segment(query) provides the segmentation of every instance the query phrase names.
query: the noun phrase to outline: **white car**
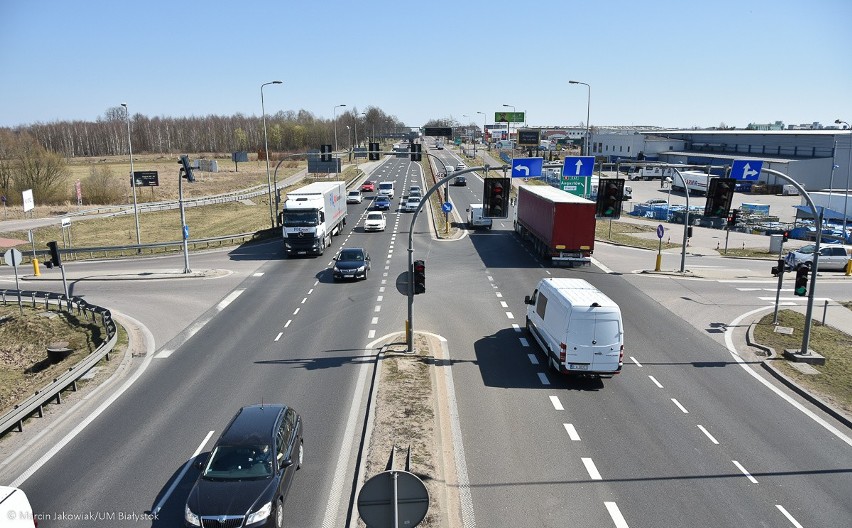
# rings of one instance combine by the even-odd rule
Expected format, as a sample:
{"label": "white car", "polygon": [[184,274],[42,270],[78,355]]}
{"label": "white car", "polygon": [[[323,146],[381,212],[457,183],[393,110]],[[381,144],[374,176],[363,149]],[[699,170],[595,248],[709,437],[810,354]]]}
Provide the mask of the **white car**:
{"label": "white car", "polygon": [[364,231],[385,231],[386,227],[386,218],[384,213],[380,212],[369,212],[366,217],[364,223]]}
{"label": "white car", "polygon": [[416,185],[412,185],[409,189],[409,196],[415,196],[422,197],[422,194],[421,187]]}
{"label": "white car", "polygon": [[347,195],[346,204],[354,203],[362,203],[363,199],[363,196],[360,190],[351,190]]}
{"label": "white car", "polygon": [[0,521],[3,527],[14,528],[18,527],[22,528],[26,527],[31,528],[35,526],[32,508],[26,495],[21,489],[11,487],[0,486]]}
{"label": "white car", "polygon": [[[820,246],[818,265],[820,271],[827,270],[836,270],[840,271],[845,270],[850,258],[850,253],[852,253],[852,247],[836,244],[825,244]],[[788,253],[785,259],[786,265],[793,270],[803,266],[811,267],[813,263],[815,244],[809,244]]]}
{"label": "white car", "polygon": [[407,212],[412,212],[416,211],[419,205],[421,200],[419,196],[410,196],[405,203],[402,209]]}
{"label": "white car", "polygon": [[456,170],[460,171],[465,169],[468,167],[463,163],[458,163],[456,166]]}

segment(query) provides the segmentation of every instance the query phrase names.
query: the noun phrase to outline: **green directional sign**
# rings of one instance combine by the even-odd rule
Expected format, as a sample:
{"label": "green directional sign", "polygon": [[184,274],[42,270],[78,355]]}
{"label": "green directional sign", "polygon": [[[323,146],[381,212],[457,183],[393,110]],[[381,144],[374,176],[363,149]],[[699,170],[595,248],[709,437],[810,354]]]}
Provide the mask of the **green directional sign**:
{"label": "green directional sign", "polygon": [[521,123],[525,121],[524,112],[495,112],[495,122]]}
{"label": "green directional sign", "polygon": [[590,182],[590,177],[579,176],[581,177],[564,177],[561,184],[562,190],[581,197],[587,196],[587,192]]}

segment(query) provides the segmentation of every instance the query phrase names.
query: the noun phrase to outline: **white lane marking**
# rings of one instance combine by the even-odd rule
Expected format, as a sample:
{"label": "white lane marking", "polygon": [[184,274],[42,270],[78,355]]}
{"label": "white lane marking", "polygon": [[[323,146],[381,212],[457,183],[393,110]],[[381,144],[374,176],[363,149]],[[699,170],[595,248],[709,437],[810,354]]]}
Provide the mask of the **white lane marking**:
{"label": "white lane marking", "polygon": [[503,297],[501,292],[496,292],[496,296],[499,298],[502,298]]}
{"label": "white lane marking", "polygon": [[320,283],[318,282],[320,281],[316,280],[313,286],[316,286]]}
{"label": "white lane marking", "polygon": [[604,503],[616,527],[617,528],[629,528],[616,503],[614,502],[606,502]]}
{"label": "white lane marking", "polygon": [[298,314],[300,310],[300,308],[297,308],[293,313],[294,316]]}
{"label": "white lane marking", "polygon": [[376,330],[374,329],[368,331],[368,339],[373,339],[375,336]]}
{"label": "white lane marking", "polygon": [[556,410],[564,410],[564,408],[559,399],[558,396],[550,396],[550,398],[551,402],[555,409]]}
{"label": "white lane marking", "polygon": [[216,307],[218,311],[222,310],[230,304],[246,290],[240,288],[239,290],[235,290],[229,294],[226,298],[219,302]]}
{"label": "white lane marking", "polygon": [[573,424],[565,423],[563,425],[567,433],[572,441],[580,441],[580,438]]}
{"label": "white lane marking", "polygon": [[716,438],[712,436],[706,428],[699,424],[697,426],[714,444],[718,445],[719,443]]}
{"label": "white lane marking", "polygon": [[374,325],[378,323],[378,317],[373,317],[371,320],[371,324]]}
{"label": "white lane marking", "polygon": [[648,376],[655,385],[659,388],[663,388],[663,386],[658,382],[654,376],[648,375],[650,376]]}
{"label": "white lane marking", "polygon": [[540,364],[535,354],[528,354],[528,358],[531,364],[536,365]]}
{"label": "white lane marking", "polygon": [[307,297],[303,298],[300,304],[304,304],[307,300]]}
{"label": "white lane marking", "polygon": [[376,302],[382,302],[383,300],[383,296],[379,295],[378,297],[377,295],[377,299]]}
{"label": "white lane marking", "polygon": [[671,400],[683,413],[688,414],[688,410],[674,398],[671,398]]}
{"label": "white lane marking", "polygon": [[156,360],[157,359],[162,359],[170,357],[174,352],[174,350],[172,349],[164,349],[155,355]]}
{"label": "white lane marking", "polygon": [[[384,278],[381,282],[381,284],[385,285],[387,282],[386,278],[385,280]],[[387,276],[386,272],[384,275],[383,273],[383,276]]]}
{"label": "white lane marking", "polygon": [[583,457],[581,459],[584,465],[592,480],[603,480],[595,465],[592,459]]}
{"label": "white lane marking", "polygon": [[380,294],[385,292],[385,288],[386,287],[382,286],[379,289]]}
{"label": "white lane marking", "polygon": [[307,293],[307,295],[311,295],[313,293],[314,289],[312,287]]}
{"label": "white lane marking", "polygon": [[759,308],[746,313],[736,318],[727,327],[725,334],[725,340],[726,346],[731,354],[734,358],[746,372],[770,390],[796,408],[847,444],[852,447],[852,439],[817,415],[774,386],[751,369],[736,352],[732,339],[733,329],[737,327],[742,320],[755,314],[761,311],[768,310],[770,307]]}
{"label": "white lane marking", "polygon": [[631,356],[630,358],[637,366],[641,368],[642,366],[641,364],[635,357]]}
{"label": "white lane marking", "polygon": [[264,275],[264,272],[256,272],[251,276],[256,277],[260,277]]}
{"label": "white lane marking", "polygon": [[487,278],[490,282],[494,282],[492,281],[494,280],[492,276],[488,275],[490,276],[487,276]]}
{"label": "white lane marking", "polygon": [[286,329],[291,324],[292,320],[289,320],[285,323],[284,328]]}
{"label": "white lane marking", "polygon": [[214,432],[212,429],[206,436],[196,449],[192,456],[184,465],[181,471],[173,481],[172,484],[152,511],[152,512],[155,517],[161,509],[163,505],[168,499],[175,488],[182,480],[186,472],[192,463],[202,450],[207,443]]}
{"label": "white lane marking", "polygon": [[381,305],[376,305],[378,306],[375,306],[374,312],[379,312],[381,309]]}
{"label": "white lane marking", "polygon": [[591,257],[591,263],[600,269],[604,272],[608,274],[612,274],[614,272],[599,261],[593,257]]}
{"label": "white lane marking", "polygon": [[279,332],[275,339],[274,340],[275,342],[279,341],[282,336],[283,336],[283,332]]}
{"label": "white lane marking", "polygon": [[525,347],[529,347],[529,343],[527,339],[525,338],[519,338],[519,340],[522,346]]}
{"label": "white lane marking", "polygon": [[508,304],[504,301],[501,301],[500,304],[502,308],[508,308]]}
{"label": "white lane marking", "polygon": [[514,319],[512,312],[506,312],[506,315],[508,319]]}
{"label": "white lane marking", "polygon": [[752,483],[757,484],[758,482],[738,461],[734,460],[732,460],[733,463]]}
{"label": "white lane marking", "polygon": [[746,292],[757,291],[765,291],[769,289],[761,288],[757,288],[751,287],[747,288],[743,287],[739,287],[735,290]]}
{"label": "white lane marking", "polygon": [[546,386],[551,384],[545,373],[540,372],[538,373],[537,373],[541,383]]}
{"label": "white lane marking", "polygon": [[795,528],[803,528],[801,524],[790,514],[787,511],[782,505],[778,504],[776,506],[779,510],[790,522]]}
{"label": "white lane marking", "polygon": [[514,323],[513,322],[512,327],[516,332],[522,332],[522,330],[518,324]]}

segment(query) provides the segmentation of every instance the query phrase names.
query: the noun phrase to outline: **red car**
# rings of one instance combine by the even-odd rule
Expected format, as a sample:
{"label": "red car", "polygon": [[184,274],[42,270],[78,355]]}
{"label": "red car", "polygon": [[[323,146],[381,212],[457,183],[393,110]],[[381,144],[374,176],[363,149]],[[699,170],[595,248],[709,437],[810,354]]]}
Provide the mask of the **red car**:
{"label": "red car", "polygon": [[362,192],[375,192],[375,183],[372,181],[367,180],[363,183],[360,188],[361,193]]}

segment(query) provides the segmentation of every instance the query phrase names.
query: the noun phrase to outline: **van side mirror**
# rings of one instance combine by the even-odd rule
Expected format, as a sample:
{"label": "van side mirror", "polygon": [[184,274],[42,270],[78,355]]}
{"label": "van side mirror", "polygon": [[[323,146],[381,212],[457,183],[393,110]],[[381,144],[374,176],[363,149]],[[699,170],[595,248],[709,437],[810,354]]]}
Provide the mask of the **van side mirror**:
{"label": "van side mirror", "polygon": [[524,303],[528,305],[532,305],[533,303],[531,296],[527,295],[524,299]]}

